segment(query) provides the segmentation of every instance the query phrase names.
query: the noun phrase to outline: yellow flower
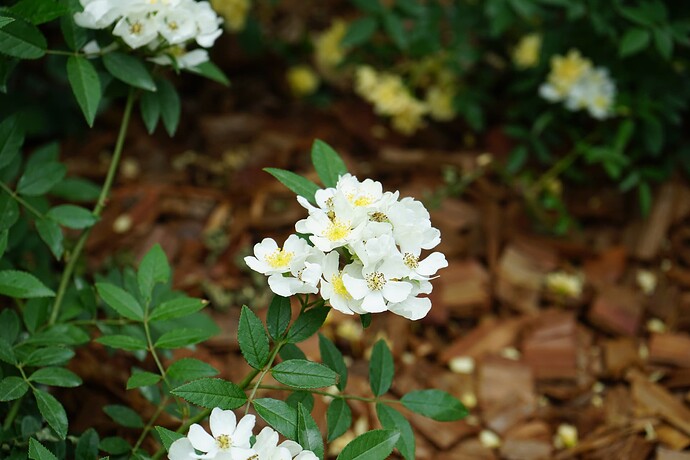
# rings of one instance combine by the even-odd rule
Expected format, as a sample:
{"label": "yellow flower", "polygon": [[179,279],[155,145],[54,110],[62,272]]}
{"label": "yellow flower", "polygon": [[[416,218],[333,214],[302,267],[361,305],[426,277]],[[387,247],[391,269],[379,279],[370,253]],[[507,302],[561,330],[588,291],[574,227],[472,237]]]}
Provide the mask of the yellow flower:
{"label": "yellow flower", "polygon": [[369,94],[374,90],[378,82],[378,75],[372,67],[364,65],[357,68],[355,72],[355,92],[366,99]]}
{"label": "yellow flower", "polygon": [[561,100],[565,98],[574,84],[586,73],[591,69],[592,63],[589,59],[583,58],[578,50],[570,50],[566,56],[555,55],[551,60],[551,70],[547,80],[547,85],[551,89],[544,95],[547,99],[554,100]]}
{"label": "yellow flower", "polygon": [[315,50],[315,58],[318,65],[325,68],[329,68],[334,67],[341,63],[345,56],[345,51],[341,44],[342,39],[345,35],[347,28],[346,22],[340,19],[337,19],[332,22],[331,27],[317,37],[314,42]]}
{"label": "yellow flower", "polygon": [[230,30],[235,32],[240,31],[244,28],[250,7],[250,0],[211,0],[211,3],[214,10],[225,19],[225,26]]}
{"label": "yellow flower", "polygon": [[435,120],[440,121],[447,121],[451,120],[455,117],[456,113],[453,102],[455,95],[455,91],[449,87],[433,86],[427,91],[426,98],[426,104],[427,104],[430,116]]}
{"label": "yellow flower", "polygon": [[541,35],[534,33],[522,37],[513,52],[513,61],[517,68],[526,69],[536,66],[539,62],[542,40]]}
{"label": "yellow flower", "polygon": [[424,122],[423,118],[428,110],[425,104],[410,96],[405,102],[400,110],[392,118],[392,125],[394,129],[406,135],[411,135],[418,129],[424,126]]}
{"label": "yellow flower", "polygon": [[293,94],[300,97],[307,96],[315,92],[320,83],[319,78],[311,68],[307,66],[299,65],[301,66],[295,66],[290,68],[287,73],[287,80]]}

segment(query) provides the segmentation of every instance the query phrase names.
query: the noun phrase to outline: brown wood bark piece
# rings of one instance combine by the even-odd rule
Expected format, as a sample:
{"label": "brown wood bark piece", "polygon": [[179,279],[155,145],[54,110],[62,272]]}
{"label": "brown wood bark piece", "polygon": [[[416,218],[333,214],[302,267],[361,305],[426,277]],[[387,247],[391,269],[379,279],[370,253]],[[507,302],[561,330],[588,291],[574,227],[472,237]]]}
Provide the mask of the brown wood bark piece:
{"label": "brown wood bark piece", "polygon": [[623,337],[621,338],[607,340],[603,342],[604,360],[606,375],[613,377],[622,377],[627,369],[631,366],[636,365],[640,360],[637,346],[633,338]]}
{"label": "brown wood bark piece", "polygon": [[491,297],[489,283],[489,276],[485,268],[475,258],[464,261],[458,261],[452,264],[448,268],[443,270],[442,276],[438,281],[440,294],[437,298],[452,315],[463,317],[474,317],[487,312],[491,304]]}
{"label": "brown wood bark piece", "polygon": [[600,328],[610,333],[633,336],[638,330],[642,316],[643,310],[643,306],[639,295],[634,291],[628,288],[620,286],[611,286],[602,290],[597,297],[589,311],[589,319]]}
{"label": "brown wood bark piece", "polygon": [[632,392],[635,402],[643,408],[665,420],[688,435],[690,435],[690,409],[661,386],[648,380],[646,376],[637,370],[634,369],[628,372],[627,378],[632,384]]}
{"label": "brown wood bark piece", "polygon": [[439,358],[442,363],[447,363],[453,358],[461,356],[468,356],[476,359],[488,353],[498,353],[503,349],[514,344],[519,333],[526,319],[524,318],[512,318],[501,320],[497,320],[493,318],[488,318],[466,335],[456,340],[441,354]]}
{"label": "brown wood bark piece", "polygon": [[659,446],[656,451],[656,455],[655,460],[690,460],[690,452],[679,452],[664,448]]}
{"label": "brown wood bark piece", "polygon": [[584,272],[588,282],[597,287],[602,287],[606,285],[614,284],[620,280],[627,265],[627,259],[628,251],[625,246],[614,246],[603,251],[595,258],[585,261],[584,266]]}
{"label": "brown wood bark piece", "polygon": [[574,313],[552,310],[542,314],[535,322],[533,328],[523,341],[522,348],[524,362],[531,367],[536,379],[573,379],[577,377],[578,370],[577,365],[577,348],[576,325]]}
{"label": "brown wood bark piece", "polygon": [[551,459],[552,447],[550,443],[538,440],[522,439],[506,439],[501,446],[500,449],[501,458],[508,460],[540,460]]}
{"label": "brown wood bark piece", "polygon": [[686,368],[690,368],[690,335],[683,333],[663,333],[659,334],[653,334],[650,339],[649,346],[649,358],[650,362],[661,364],[668,364]]}
{"label": "brown wood bark piece", "polygon": [[655,431],[658,439],[661,443],[670,448],[678,451],[686,449],[690,444],[690,437],[684,433],[667,424],[662,424],[656,428]]}
{"label": "brown wood bark piece", "polygon": [[677,191],[675,186],[669,182],[662,186],[659,191],[654,202],[649,218],[644,222],[636,243],[633,247],[635,248],[635,256],[640,259],[645,260],[653,259],[658,253],[668,232],[668,229],[674,217],[674,211]]}
{"label": "brown wood bark piece", "polygon": [[493,450],[484,446],[476,437],[465,441],[463,441],[451,450],[440,454],[433,460],[494,460],[497,458]]}

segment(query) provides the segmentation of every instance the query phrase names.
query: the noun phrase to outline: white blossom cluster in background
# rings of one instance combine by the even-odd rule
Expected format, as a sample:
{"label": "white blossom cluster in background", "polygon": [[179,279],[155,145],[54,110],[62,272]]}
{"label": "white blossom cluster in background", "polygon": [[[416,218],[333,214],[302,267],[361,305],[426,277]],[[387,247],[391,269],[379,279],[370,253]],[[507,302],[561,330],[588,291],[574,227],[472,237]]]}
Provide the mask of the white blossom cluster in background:
{"label": "white blossom cluster in background", "polygon": [[315,195],[316,207],[302,197],[297,198],[300,204],[309,211],[308,217],[296,223],[295,228],[297,232],[308,236],[310,243],[296,235],[289,236],[281,248],[273,239],[267,238],[254,246],[254,256],[244,257],[249,268],[268,276],[268,282],[272,292],[285,297],[296,294],[319,293],[333,308],[346,314],[361,314],[382,312],[387,310],[412,320],[423,318],[431,308],[431,301],[427,296],[432,290],[431,280],[439,269],[448,266],[445,256],[438,251],[422,257],[422,251],[433,249],[440,243],[440,231],[431,225],[429,213],[422,203],[411,198],[399,199],[399,192],[384,192],[381,183],[368,179],[361,182],[354,176],[345,173],[338,181],[336,187],[318,190]]}
{"label": "white blossom cluster in background", "polygon": [[187,436],[179,439],[171,444],[168,456],[169,460],[213,459],[224,460],[317,460],[317,456],[312,452],[304,449],[297,443],[288,439],[279,444],[279,434],[270,427],[263,428],[255,438],[255,442],[251,446],[251,439],[256,420],[254,415],[246,415],[238,422],[233,411],[214,408],[211,413],[209,422],[211,434],[207,433],[198,423],[190,426]]}
{"label": "white blossom cluster in background", "polygon": [[615,84],[608,74],[608,70],[602,67],[593,67],[592,61],[581,56],[579,50],[570,50],[566,56],[555,55],[551,60],[551,70],[545,83],[540,86],[539,92],[542,97],[552,102],[563,102],[567,109],[572,111],[587,110],[591,117],[602,120],[611,116],[616,92]]}
{"label": "white blossom cluster in background", "polygon": [[112,33],[133,49],[145,49],[153,56],[150,60],[162,65],[171,65],[175,63],[180,68],[194,67],[209,60],[206,49],[195,49],[187,52],[187,46],[193,42],[204,48],[210,48],[223,31],[220,27],[222,21],[207,1],[185,0],[80,0],[84,10],[74,15],[75,22],[81,27],[93,29],[104,29],[113,27]]}

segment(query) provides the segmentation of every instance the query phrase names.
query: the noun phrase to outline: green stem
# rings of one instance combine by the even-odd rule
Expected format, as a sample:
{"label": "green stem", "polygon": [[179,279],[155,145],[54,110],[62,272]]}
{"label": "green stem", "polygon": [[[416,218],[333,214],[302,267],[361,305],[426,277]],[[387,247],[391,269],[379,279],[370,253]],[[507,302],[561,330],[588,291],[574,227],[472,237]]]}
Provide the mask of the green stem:
{"label": "green stem", "polygon": [[[380,398],[373,398],[344,394],[334,394],[326,391],[310,389],[303,390],[304,391],[318,395],[327,396],[336,399],[345,399],[361,401],[371,403],[400,404],[402,404],[400,400]],[[294,391],[294,388],[286,386],[276,385],[259,385],[260,389],[288,391]]]}
{"label": "green stem", "polygon": [[[135,99],[135,90],[130,88],[123,115],[114,151],[99,198],[92,212],[95,217],[99,217],[105,205],[117,171],[118,169],[126,135]],[[69,258],[64,271],[62,275],[49,321],[49,325],[53,325],[57,320],[64,297],[71,278],[82,251],[90,234],[90,228],[83,230]]]}
{"label": "green stem", "polygon": [[44,51],[46,52],[44,53],[51,55],[73,56],[85,56],[85,54],[83,53],[78,52],[74,51],[54,50],[49,49]]}
{"label": "green stem", "polygon": [[153,357],[161,376],[170,389],[171,387],[168,380],[166,375],[166,371],[155,350],[155,347],[153,343],[147,318],[144,322],[144,328],[148,346],[149,350]]}
{"label": "green stem", "polygon": [[10,195],[12,198],[37,217],[43,220],[44,215],[22,198],[13,190],[4,183],[5,182],[0,181],[0,188]]}
{"label": "green stem", "polygon": [[12,424],[17,415],[23,399],[23,396],[14,401],[6,417],[2,426],[4,432],[8,432]]}
{"label": "green stem", "polygon": [[279,352],[285,342],[282,341],[277,343],[270,357],[268,362],[261,372],[257,381],[248,399],[245,411],[245,415],[247,414],[250,405],[253,400],[260,385],[267,372],[269,371]]}
{"label": "green stem", "polygon": [[147,435],[151,430],[154,424],[163,411],[168,401],[168,395],[161,400],[158,407],[144,428],[141,434],[133,447],[131,452],[134,454],[141,445]]}
{"label": "green stem", "polygon": [[580,156],[583,150],[576,147],[557,162],[536,181],[531,188],[535,195],[539,193],[544,187],[544,186],[557,177],[574,163],[578,156]]}

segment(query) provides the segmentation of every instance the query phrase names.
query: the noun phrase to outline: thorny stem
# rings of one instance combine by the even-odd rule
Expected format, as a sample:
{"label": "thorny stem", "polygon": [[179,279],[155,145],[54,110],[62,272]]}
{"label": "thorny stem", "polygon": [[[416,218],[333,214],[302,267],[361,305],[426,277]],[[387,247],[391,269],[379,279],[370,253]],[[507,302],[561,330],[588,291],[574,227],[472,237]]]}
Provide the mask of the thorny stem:
{"label": "thorny stem", "polygon": [[[308,389],[302,390],[314,394],[330,397],[336,399],[345,399],[361,401],[371,403],[401,404],[402,404],[401,400],[378,398],[372,398],[346,394],[334,394],[327,391]],[[295,389],[291,387],[278,385],[259,385],[258,388],[272,390],[283,390],[288,391]]]}
{"label": "thorny stem", "polygon": [[12,198],[37,217],[43,220],[44,215],[22,198],[14,191],[4,183],[5,182],[0,181],[0,188],[10,195]]}
{"label": "thorny stem", "polygon": [[[104,208],[118,168],[130,119],[136,96],[134,88],[130,88],[113,154],[101,192],[92,213],[97,219],[101,213]],[[49,325],[53,325],[57,320],[66,291],[80,255],[83,250],[90,233],[91,228],[86,228],[81,234],[69,258],[64,271],[62,275],[49,321]]]}

